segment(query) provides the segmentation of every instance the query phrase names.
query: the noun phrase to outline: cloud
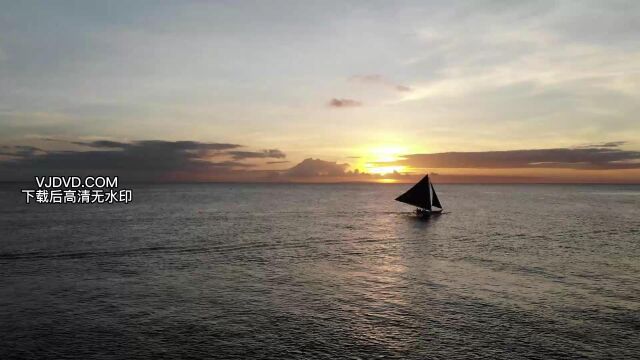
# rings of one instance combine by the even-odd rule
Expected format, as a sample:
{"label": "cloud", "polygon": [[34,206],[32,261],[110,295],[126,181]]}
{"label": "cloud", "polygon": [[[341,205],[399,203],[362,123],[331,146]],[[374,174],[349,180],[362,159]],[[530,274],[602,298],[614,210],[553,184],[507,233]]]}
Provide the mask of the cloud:
{"label": "cloud", "polygon": [[[369,174],[350,169],[347,163],[308,158],[285,170],[266,169],[258,165],[287,164],[284,152],[277,149],[267,149],[259,151],[242,151],[239,144],[209,142],[152,140],[126,142],[107,140],[85,141],[67,141],[55,140],[69,145],[74,150],[47,150],[45,146],[11,145],[0,145],[0,180],[21,180],[30,179],[35,175],[99,175],[120,176],[125,181],[239,181],[264,182],[355,182],[391,179],[401,182],[415,182],[420,174],[412,173]],[[405,155],[399,160],[392,162],[371,163],[376,166],[402,165],[415,169],[445,169],[449,168],[490,169],[482,172],[471,171],[467,174],[448,174],[443,170],[439,179],[446,182],[519,182],[590,181],[594,182],[613,181],[629,182],[631,178],[600,176],[588,171],[570,177],[558,178],[546,169],[615,170],[640,169],[640,151],[621,150],[622,141],[611,141],[581,147],[473,152],[455,152]],[[538,169],[534,178],[517,170],[510,169]]]}
{"label": "cloud", "polygon": [[591,147],[518,150],[474,152],[454,152],[423,154],[412,154],[403,156],[403,159],[393,162],[382,163],[386,165],[402,165],[417,168],[474,168],[478,169],[539,168],[551,168],[597,170],[630,169],[640,169],[640,151],[627,151],[616,148],[624,142],[609,142]]}
{"label": "cloud", "polygon": [[[87,142],[78,142],[80,141],[73,142],[69,142],[76,145],[85,146],[95,148],[122,148],[129,147],[132,145],[130,144],[105,140],[97,140],[99,141]],[[46,139],[52,141],[56,141],[67,142],[63,140],[52,139]]]}
{"label": "cloud", "polygon": [[341,108],[350,107],[358,107],[363,105],[363,103],[359,101],[351,99],[343,98],[340,99],[336,98],[332,98],[328,104],[331,107]]}
{"label": "cloud", "polygon": [[193,141],[174,141],[152,140],[139,141],[128,143],[105,140],[98,140],[96,141],[88,142],[74,141],[68,143],[95,148],[99,148],[140,149],[146,148],[151,149],[163,149],[179,151],[189,151],[200,150],[198,151],[224,150],[242,147],[243,145],[223,143],[205,143]]}
{"label": "cloud", "polygon": [[0,145],[0,155],[15,157],[26,157],[36,155],[34,154],[45,152],[41,149],[36,147],[31,146],[17,145],[12,146],[6,145]]}
{"label": "cloud", "polygon": [[308,158],[286,170],[278,172],[272,175],[271,179],[275,181],[282,181],[286,182],[290,181],[299,182],[376,182],[383,179],[387,180],[392,179],[401,182],[413,182],[419,180],[423,174],[402,174],[394,171],[388,174],[373,174],[359,171],[358,169],[352,170],[348,170],[350,165],[346,163],[340,163],[318,159]]}
{"label": "cloud", "polygon": [[290,163],[290,161],[286,160],[282,160],[284,161],[268,161],[265,163],[270,164],[279,164]]}
{"label": "cloud", "polygon": [[268,149],[257,152],[249,151],[230,151],[226,153],[230,155],[236,160],[254,158],[284,158],[287,156],[283,152],[277,149]]}
{"label": "cloud", "polygon": [[[10,159],[0,160],[0,169],[11,170],[6,173],[23,178],[44,173],[66,175],[76,174],[105,175],[116,175],[143,180],[160,180],[168,176],[179,174],[198,177],[232,172],[241,169],[247,169],[256,165],[242,162],[240,160],[257,157],[266,158],[281,158],[286,155],[279,150],[273,149],[256,152],[228,151],[242,146],[238,144],[197,142],[193,141],[175,141],[153,140],[122,142],[106,140],[90,141],[66,141],[67,143],[90,148],[92,150],[67,150],[49,151],[27,146],[0,146],[0,155],[9,155]],[[220,161],[212,161],[213,157]]]}
{"label": "cloud", "polygon": [[623,145],[626,144],[626,141],[615,141],[611,142],[607,142],[598,144],[592,144],[579,147],[581,148],[615,148]]}
{"label": "cloud", "polygon": [[284,174],[284,176],[293,177],[310,177],[333,176],[344,176],[349,165],[347,164],[339,164],[335,162],[326,161],[318,159],[308,158],[300,163],[289,169]]}
{"label": "cloud", "polygon": [[378,74],[369,74],[367,75],[356,75],[350,78],[351,81],[359,82],[361,83],[379,85],[396,90],[402,92],[408,92],[414,90],[407,86],[395,83]]}

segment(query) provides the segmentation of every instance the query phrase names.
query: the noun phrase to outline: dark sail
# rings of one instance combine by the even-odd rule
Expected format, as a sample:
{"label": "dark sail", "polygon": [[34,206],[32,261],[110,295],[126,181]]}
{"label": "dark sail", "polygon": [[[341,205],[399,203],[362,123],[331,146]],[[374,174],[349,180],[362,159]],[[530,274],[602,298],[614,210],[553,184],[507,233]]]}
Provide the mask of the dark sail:
{"label": "dark sail", "polygon": [[433,192],[433,198],[432,205],[441,209],[443,208],[438,198],[434,186],[433,188],[433,184],[431,184],[432,194]]}
{"label": "dark sail", "polygon": [[412,205],[425,209],[429,210],[431,209],[430,188],[429,178],[427,174],[426,176],[406,192],[395,199],[395,200]]}

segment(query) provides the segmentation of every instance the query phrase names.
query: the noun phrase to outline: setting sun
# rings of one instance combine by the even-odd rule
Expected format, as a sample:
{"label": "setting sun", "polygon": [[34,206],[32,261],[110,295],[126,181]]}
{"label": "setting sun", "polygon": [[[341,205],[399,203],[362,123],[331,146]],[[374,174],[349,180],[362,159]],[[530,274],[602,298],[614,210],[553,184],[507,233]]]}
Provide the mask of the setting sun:
{"label": "setting sun", "polygon": [[360,166],[364,172],[379,175],[389,174],[395,172],[406,172],[406,166],[390,165],[386,166],[382,163],[396,161],[402,158],[402,155],[407,153],[409,149],[401,146],[385,145],[387,146],[380,146],[368,149],[367,154],[363,159],[363,163]]}

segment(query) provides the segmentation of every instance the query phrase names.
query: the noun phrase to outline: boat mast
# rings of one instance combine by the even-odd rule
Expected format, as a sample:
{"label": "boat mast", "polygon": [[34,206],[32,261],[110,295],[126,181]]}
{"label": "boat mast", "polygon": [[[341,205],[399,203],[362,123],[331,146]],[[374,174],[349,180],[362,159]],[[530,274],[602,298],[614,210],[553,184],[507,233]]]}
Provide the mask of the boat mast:
{"label": "boat mast", "polygon": [[430,181],[428,173],[426,176],[427,184],[427,200],[426,205],[427,203],[428,207],[426,210],[431,211],[431,193],[429,189],[430,185]]}
{"label": "boat mast", "polygon": [[432,209],[432,205],[433,195],[432,197],[431,192],[433,188],[433,187],[430,180],[429,178],[428,183],[429,190],[428,191],[429,195],[429,199],[428,203],[429,205],[429,209],[428,209],[431,213]]}

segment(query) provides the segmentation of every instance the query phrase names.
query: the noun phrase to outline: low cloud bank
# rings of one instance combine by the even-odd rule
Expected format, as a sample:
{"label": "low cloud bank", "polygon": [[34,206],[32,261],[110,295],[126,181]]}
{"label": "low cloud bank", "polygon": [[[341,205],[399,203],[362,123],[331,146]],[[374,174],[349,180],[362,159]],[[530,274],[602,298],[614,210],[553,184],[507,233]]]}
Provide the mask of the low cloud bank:
{"label": "low cloud bank", "polygon": [[[152,140],[125,142],[107,140],[85,141],[64,141],[49,139],[65,145],[72,150],[47,150],[45,146],[13,145],[0,145],[0,181],[32,180],[34,175],[117,175],[125,180],[142,181],[230,181],[253,182],[356,182],[386,180],[411,183],[430,171],[436,180],[442,182],[631,182],[640,182],[640,152],[620,149],[626,143],[619,141],[566,148],[473,152],[454,152],[406,155],[397,161],[373,163],[373,166],[405,166],[412,173],[369,174],[350,169],[350,164],[309,158],[286,169],[277,168],[288,162],[285,153],[277,149],[253,150],[239,144],[208,142]],[[459,169],[469,169],[466,174]],[[445,169],[458,169],[449,172]],[[563,179],[557,176],[562,172]]]}
{"label": "low cloud bank", "polygon": [[406,155],[400,160],[383,164],[390,165],[406,166],[414,168],[464,168],[487,169],[546,168],[590,170],[640,169],[640,152],[623,150],[619,148],[624,142],[619,141],[573,148],[562,148],[474,152],[453,152],[422,154],[412,154]]}
{"label": "low cloud bank", "polygon": [[237,144],[207,142],[150,140],[129,142],[120,142],[107,140],[89,141],[65,141],[68,145],[84,148],[79,150],[50,151],[28,146],[1,146],[0,153],[5,159],[0,161],[1,180],[18,180],[38,174],[113,174],[139,180],[161,180],[178,176],[180,178],[213,176],[223,174],[230,174],[236,171],[256,167],[254,163],[243,161],[249,159],[281,159],[287,156],[277,148],[260,151],[242,151],[235,150],[244,146]]}

